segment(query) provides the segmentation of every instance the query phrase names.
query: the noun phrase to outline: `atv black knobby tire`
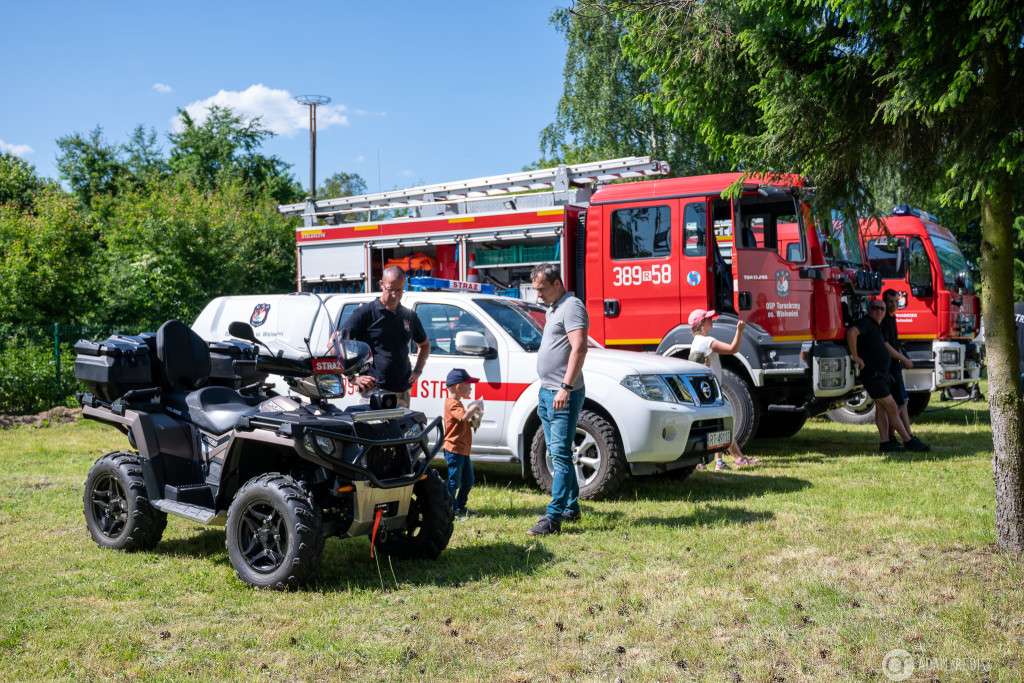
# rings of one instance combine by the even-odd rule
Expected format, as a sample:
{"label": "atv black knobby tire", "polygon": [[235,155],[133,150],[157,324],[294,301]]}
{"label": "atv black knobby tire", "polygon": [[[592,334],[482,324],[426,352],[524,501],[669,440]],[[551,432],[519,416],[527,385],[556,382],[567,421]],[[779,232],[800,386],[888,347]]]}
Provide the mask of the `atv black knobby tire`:
{"label": "atv black knobby tire", "polygon": [[[577,425],[573,451],[574,466],[580,487],[579,498],[589,500],[604,500],[615,494],[625,479],[628,468],[623,447],[614,427],[602,416],[588,410],[582,410]],[[541,489],[549,495],[552,491],[553,467],[547,450],[543,428],[539,428],[535,433],[531,447],[530,461],[533,474]]]}
{"label": "atv black knobby tire", "polygon": [[321,512],[311,495],[292,477],[278,473],[267,473],[251,479],[239,489],[229,507],[226,528],[226,546],[230,561],[239,579],[251,587],[278,590],[290,590],[310,582],[318,572],[325,540]]}
{"label": "atv black knobby tire", "polygon": [[115,452],[102,456],[88,472],[83,496],[84,512],[88,529],[94,541],[101,547],[118,550],[131,551],[150,549],[159,542],[167,523],[167,515],[152,506],[148,499],[139,456],[129,452]]}
{"label": "atv black knobby tire", "polygon": [[408,559],[436,559],[447,546],[454,531],[454,512],[446,485],[435,470],[429,470],[425,478],[415,483],[405,529],[390,532],[385,541],[379,544],[380,551],[395,558]]}
{"label": "atv black knobby tire", "polygon": [[807,421],[807,412],[785,412],[777,411],[767,415],[760,422],[756,436],[758,438],[790,438],[799,432]]}
{"label": "atv black knobby tire", "polygon": [[753,391],[749,383],[742,377],[735,372],[727,368],[722,368],[721,389],[723,394],[733,408],[734,414],[733,440],[741,449],[745,449],[758,430],[760,419],[760,413],[758,403],[754,401]]}

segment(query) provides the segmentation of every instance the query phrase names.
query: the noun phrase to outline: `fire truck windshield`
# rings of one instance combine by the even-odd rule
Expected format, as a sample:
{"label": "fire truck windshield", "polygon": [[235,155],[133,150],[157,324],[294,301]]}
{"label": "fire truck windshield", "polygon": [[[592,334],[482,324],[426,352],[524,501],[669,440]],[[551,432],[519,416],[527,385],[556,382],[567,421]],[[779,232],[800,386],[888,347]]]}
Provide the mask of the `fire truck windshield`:
{"label": "fire truck windshield", "polygon": [[950,289],[955,287],[958,274],[962,271],[967,272],[966,291],[974,291],[973,283],[970,277],[970,271],[966,261],[956,242],[932,234],[931,238],[937,254],[941,267],[945,284]]}
{"label": "fire truck windshield", "polygon": [[823,243],[828,243],[832,247],[826,250],[826,260],[833,265],[848,265],[856,267],[864,267],[864,260],[860,245],[858,221],[851,219],[833,209],[830,221],[818,221],[819,236]]}

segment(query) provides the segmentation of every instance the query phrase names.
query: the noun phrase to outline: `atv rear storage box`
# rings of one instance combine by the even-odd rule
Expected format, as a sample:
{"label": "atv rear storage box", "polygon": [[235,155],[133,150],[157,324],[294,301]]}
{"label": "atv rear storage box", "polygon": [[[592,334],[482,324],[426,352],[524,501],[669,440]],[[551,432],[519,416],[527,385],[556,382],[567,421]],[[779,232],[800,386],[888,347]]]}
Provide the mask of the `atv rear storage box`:
{"label": "atv rear storage box", "polygon": [[[257,371],[255,365],[257,354],[256,346],[248,342],[237,340],[227,340],[208,343],[211,365],[209,384],[215,386],[221,386],[238,389],[264,380],[268,377],[267,373]],[[234,361],[244,361],[237,365]]]}
{"label": "atv rear storage box", "polygon": [[146,333],[138,336],[113,335],[101,343],[82,339],[75,344],[75,377],[84,383],[90,393],[103,400],[112,401],[122,396],[129,391],[156,386],[159,382],[153,371],[155,356],[155,335]]}

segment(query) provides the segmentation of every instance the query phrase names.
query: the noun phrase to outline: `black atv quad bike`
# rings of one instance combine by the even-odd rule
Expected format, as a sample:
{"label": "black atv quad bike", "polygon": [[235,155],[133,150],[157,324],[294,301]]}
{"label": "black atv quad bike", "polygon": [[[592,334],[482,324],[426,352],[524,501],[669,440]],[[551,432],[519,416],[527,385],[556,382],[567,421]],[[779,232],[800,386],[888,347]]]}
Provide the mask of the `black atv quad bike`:
{"label": "black atv quad bike", "polygon": [[[205,524],[225,525],[228,556],[239,578],[253,588],[292,589],[316,577],[326,536],[370,536],[372,549],[402,558],[436,558],[447,545],[453,531],[453,513],[445,485],[429,464],[443,443],[440,417],[428,424],[423,413],[395,407],[391,396],[375,396],[371,404],[342,410],[325,402],[345,392],[344,375],[353,375],[372,361],[369,347],[359,342],[341,341],[321,315],[318,330],[309,330],[302,350],[284,340],[258,341],[248,323],[230,323],[229,334],[248,341],[206,343],[181,321],[168,321],[156,333],[130,337],[116,336],[99,343],[83,340],[77,345],[76,374],[91,391],[78,397],[85,417],[111,424],[126,434],[134,452],[110,452],[95,463],[85,482],[84,511],[89,532],[99,546],[129,551],[150,549],[160,541],[168,513]],[[270,395],[263,381],[268,373],[282,376],[294,392],[307,398]],[[308,341],[319,332],[321,354],[313,354]],[[429,446],[429,435],[436,430],[435,446]]]}

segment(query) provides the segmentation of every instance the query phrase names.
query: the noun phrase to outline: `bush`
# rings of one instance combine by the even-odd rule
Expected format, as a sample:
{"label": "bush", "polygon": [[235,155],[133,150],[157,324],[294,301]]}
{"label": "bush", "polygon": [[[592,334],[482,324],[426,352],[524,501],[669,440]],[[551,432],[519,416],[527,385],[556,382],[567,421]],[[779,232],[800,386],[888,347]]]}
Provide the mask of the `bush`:
{"label": "bush", "polygon": [[60,386],[55,379],[55,363],[53,346],[21,342],[8,345],[0,353],[0,413],[35,413],[60,405],[77,405],[73,395],[84,390],[74,377],[74,354],[71,346],[61,347]]}

